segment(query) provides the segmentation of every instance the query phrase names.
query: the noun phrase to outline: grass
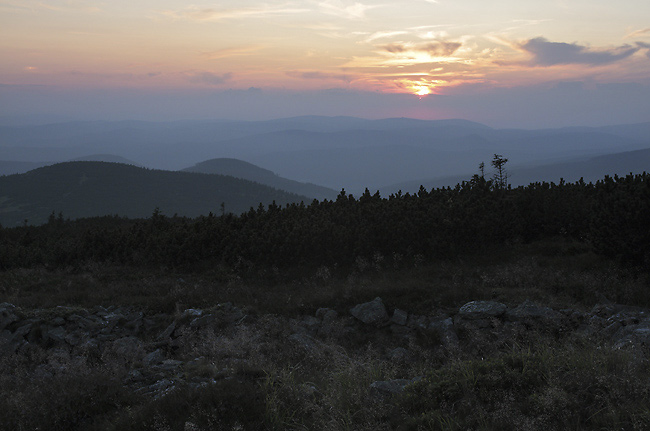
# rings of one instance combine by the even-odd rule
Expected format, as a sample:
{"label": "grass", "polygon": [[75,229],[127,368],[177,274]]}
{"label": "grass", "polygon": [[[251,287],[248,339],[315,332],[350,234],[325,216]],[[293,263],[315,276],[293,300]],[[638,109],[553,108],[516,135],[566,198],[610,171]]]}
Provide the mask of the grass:
{"label": "grass", "polygon": [[[176,375],[177,382],[167,396],[157,398],[134,392],[128,384],[130,371],[142,368],[143,346],[127,354],[111,343],[98,353],[82,349],[46,349],[31,345],[0,355],[0,421],[6,429],[27,430],[256,430],[531,430],[650,429],[650,374],[648,346],[617,350],[604,337],[539,331],[497,333],[502,327],[483,331],[470,328],[458,329],[459,345],[455,350],[444,348],[439,333],[422,331],[409,338],[394,337],[388,329],[334,327],[329,334],[314,336],[308,344],[292,338],[300,329],[296,319],[327,306],[348,317],[351,306],[380,296],[390,309],[399,308],[416,314],[449,313],[469,300],[494,299],[512,306],[529,299],[554,307],[588,310],[603,297],[621,303],[648,306],[647,276],[628,273],[595,256],[588,248],[562,242],[525,245],[455,261],[418,262],[396,267],[390,258],[358,263],[345,275],[332,268],[305,269],[298,275],[275,274],[272,282],[260,275],[245,278],[221,268],[190,274],[160,270],[90,265],[82,269],[51,272],[44,269],[16,270],[0,273],[0,298],[16,305],[27,315],[36,308],[55,314],[98,306],[124,306],[151,314],[163,312],[178,317],[185,308],[202,308],[218,314],[216,304],[230,302],[245,310],[250,317],[238,325],[217,322],[208,328],[192,329],[178,321],[176,345],[165,354],[184,363]],[[377,397],[369,388],[373,381],[423,377],[396,397]],[[407,349],[409,356],[401,361],[390,355],[398,347]],[[73,309],[56,309],[61,304]]]}

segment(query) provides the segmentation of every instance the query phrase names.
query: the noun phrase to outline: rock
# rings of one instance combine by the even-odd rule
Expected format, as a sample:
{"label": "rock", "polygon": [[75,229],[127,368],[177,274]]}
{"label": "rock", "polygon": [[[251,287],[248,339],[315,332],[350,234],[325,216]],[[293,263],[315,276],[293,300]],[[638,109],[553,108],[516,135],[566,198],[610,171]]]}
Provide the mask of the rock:
{"label": "rock", "polygon": [[64,340],[65,338],[65,342],[74,347],[80,344],[83,338],[83,334],[79,331],[75,331],[66,334]]}
{"label": "rock", "polygon": [[457,347],[459,343],[458,337],[454,328],[453,319],[450,317],[447,318],[434,320],[430,322],[429,327],[430,330],[433,330],[438,332],[440,336],[440,340],[443,345],[448,348]]}
{"label": "rock", "polygon": [[507,311],[505,314],[506,320],[513,322],[521,322],[527,324],[541,323],[547,325],[551,324],[556,325],[566,318],[565,316],[558,312],[548,307],[540,306],[530,301],[527,300],[515,308]]}
{"label": "rock", "polygon": [[57,327],[65,325],[66,322],[65,319],[59,316],[52,319],[49,322],[50,325],[53,326]]}
{"label": "rock", "polygon": [[317,332],[321,324],[320,320],[318,318],[311,316],[305,316],[300,320],[299,325],[304,328],[309,332],[313,334]]}
{"label": "rock", "polygon": [[505,304],[493,301],[472,301],[467,303],[460,308],[458,315],[462,318],[470,320],[476,320],[500,317],[506,312],[507,308]]}
{"label": "rock", "polygon": [[399,309],[395,309],[393,313],[393,315],[391,319],[391,322],[398,325],[405,326],[407,323],[408,317],[408,313],[405,311]]}
{"label": "rock", "polygon": [[206,315],[193,319],[190,323],[190,327],[197,329],[200,328],[206,327],[210,325],[215,322],[216,318],[213,314],[206,314]]}
{"label": "rock", "polygon": [[157,365],[163,362],[165,358],[164,354],[161,349],[158,349],[146,355],[142,360],[143,364],[147,366]]}
{"label": "rock", "polygon": [[110,351],[116,356],[127,361],[131,361],[142,358],[144,352],[143,343],[137,338],[132,336],[120,338],[112,342],[110,346]]}
{"label": "rock", "polygon": [[428,320],[426,316],[416,315],[409,315],[407,321],[406,326],[412,329],[426,329],[428,325],[428,323],[427,325]]}
{"label": "rock", "polygon": [[386,308],[381,298],[377,297],[372,301],[357,305],[349,311],[352,315],[352,316],[366,324],[376,325],[378,326],[388,321],[389,317],[387,313]]}
{"label": "rock", "polygon": [[174,332],[176,328],[176,322],[173,322],[169,325],[168,325],[166,329],[158,335],[157,340],[158,340],[162,341],[167,340],[171,337]]}
{"label": "rock", "polygon": [[202,316],[203,312],[202,310],[198,309],[187,309],[182,313],[181,318],[194,318]]}
{"label": "rock", "polygon": [[338,314],[335,310],[328,308],[319,308],[316,312],[316,317],[322,321],[324,323],[332,323],[338,318]]}
{"label": "rock", "polygon": [[6,328],[13,323],[17,322],[19,320],[17,316],[14,312],[15,308],[12,304],[6,303],[2,303],[0,306],[0,331],[2,331]]}

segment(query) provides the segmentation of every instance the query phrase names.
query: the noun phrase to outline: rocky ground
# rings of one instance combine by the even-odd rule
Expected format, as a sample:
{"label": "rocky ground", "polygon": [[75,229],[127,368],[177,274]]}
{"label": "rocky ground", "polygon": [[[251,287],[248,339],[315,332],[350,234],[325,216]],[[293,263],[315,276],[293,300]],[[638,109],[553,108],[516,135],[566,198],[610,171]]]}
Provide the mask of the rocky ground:
{"label": "rocky ground", "polygon": [[[148,314],[126,307],[22,309],[7,303],[0,304],[0,352],[3,357],[38,357],[20,370],[23,379],[45,381],[88,363],[103,365],[119,362],[121,372],[113,374],[127,391],[153,399],[160,399],[180,388],[198,389],[246,373],[258,380],[266,379],[283,367],[295,367],[303,363],[325,368],[327,362],[352,362],[372,349],[372,361],[383,363],[380,368],[391,371],[367,380],[366,395],[387,402],[408,385],[421,379],[432,362],[443,363],[450,358],[484,358],[539,336],[554,339],[579,336],[585,339],[608,340],[608,348],[630,351],[644,359],[650,342],[650,310],[608,303],[598,304],[589,311],[570,309],[557,310],[529,301],[511,306],[492,301],[472,301],[455,310],[433,310],[427,315],[417,315],[401,309],[389,309],[379,297],[341,312],[327,308],[316,309],[314,314],[295,317],[252,314],[230,303],[219,304],[209,309],[182,309],[173,314]],[[316,379],[298,384],[306,397],[322,396],[323,390]],[[2,371],[6,381],[11,371],[6,369]]]}

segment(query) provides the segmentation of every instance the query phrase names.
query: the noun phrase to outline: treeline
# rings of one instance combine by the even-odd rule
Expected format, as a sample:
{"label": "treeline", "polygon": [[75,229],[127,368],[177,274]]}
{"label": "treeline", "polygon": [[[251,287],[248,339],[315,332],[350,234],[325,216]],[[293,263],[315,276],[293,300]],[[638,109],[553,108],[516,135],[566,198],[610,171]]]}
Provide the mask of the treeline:
{"label": "treeline", "polygon": [[607,177],[596,183],[534,183],[524,187],[510,188],[477,176],[452,188],[424,189],[415,194],[396,194],[385,198],[367,191],[358,197],[341,192],[335,200],[298,204],[261,206],[239,216],[229,214],[209,215],[196,218],[168,217],[157,211],[148,219],[131,220],[114,216],[91,218],[70,221],[53,214],[47,224],[0,229],[0,269],[41,266],[49,268],[73,267],[91,262],[193,269],[223,265],[228,268],[318,266],[345,268],[354,264],[358,259],[391,261],[445,258],[487,250],[493,247],[561,236],[592,244],[595,251],[646,270],[650,269],[650,173],[622,177]]}

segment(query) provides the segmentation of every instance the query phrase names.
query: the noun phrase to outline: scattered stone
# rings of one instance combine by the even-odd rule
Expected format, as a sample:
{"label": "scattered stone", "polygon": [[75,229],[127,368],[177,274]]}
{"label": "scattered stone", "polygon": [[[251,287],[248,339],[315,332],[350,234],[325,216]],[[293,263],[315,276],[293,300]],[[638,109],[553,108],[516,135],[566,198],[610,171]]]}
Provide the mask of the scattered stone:
{"label": "scattered stone", "polygon": [[374,325],[378,326],[386,322],[389,318],[384,304],[381,298],[377,297],[372,301],[357,305],[349,311],[356,318],[366,324]]}
{"label": "scattered stone", "polygon": [[441,340],[440,340],[443,345],[448,348],[458,347],[459,341],[457,334],[454,328],[453,318],[449,317],[447,318],[434,320],[430,322],[429,327],[430,330],[434,330],[438,332],[440,336]]}
{"label": "scattered stone", "polygon": [[338,317],[338,313],[334,310],[330,308],[319,308],[316,312],[316,317],[322,321],[324,323],[331,323],[335,321]]}
{"label": "scattered stone", "polygon": [[513,322],[521,322],[525,324],[531,324],[540,323],[546,325],[556,325],[566,318],[565,316],[558,312],[548,307],[544,307],[527,300],[515,308],[508,310],[505,314],[506,320]]}
{"label": "scattered stone", "polygon": [[215,322],[216,318],[213,314],[206,314],[206,315],[193,319],[190,323],[190,327],[197,329],[209,326],[213,323]]}
{"label": "scattered stone", "polygon": [[172,337],[172,335],[174,332],[176,328],[176,322],[172,322],[170,325],[168,325],[166,329],[158,335],[157,340],[167,340]]}
{"label": "scattered stone", "polygon": [[162,363],[165,358],[165,357],[161,349],[158,349],[146,355],[142,360],[143,364],[146,366],[158,365],[158,364]]}
{"label": "scattered stone", "polygon": [[493,318],[502,316],[506,312],[507,308],[504,304],[494,301],[472,301],[467,303],[460,308],[458,315],[462,318],[470,320],[475,320]]}
{"label": "scattered stone", "polygon": [[405,326],[407,323],[408,317],[408,313],[405,311],[399,309],[395,309],[393,313],[393,315],[391,319],[391,322],[398,325]]}

